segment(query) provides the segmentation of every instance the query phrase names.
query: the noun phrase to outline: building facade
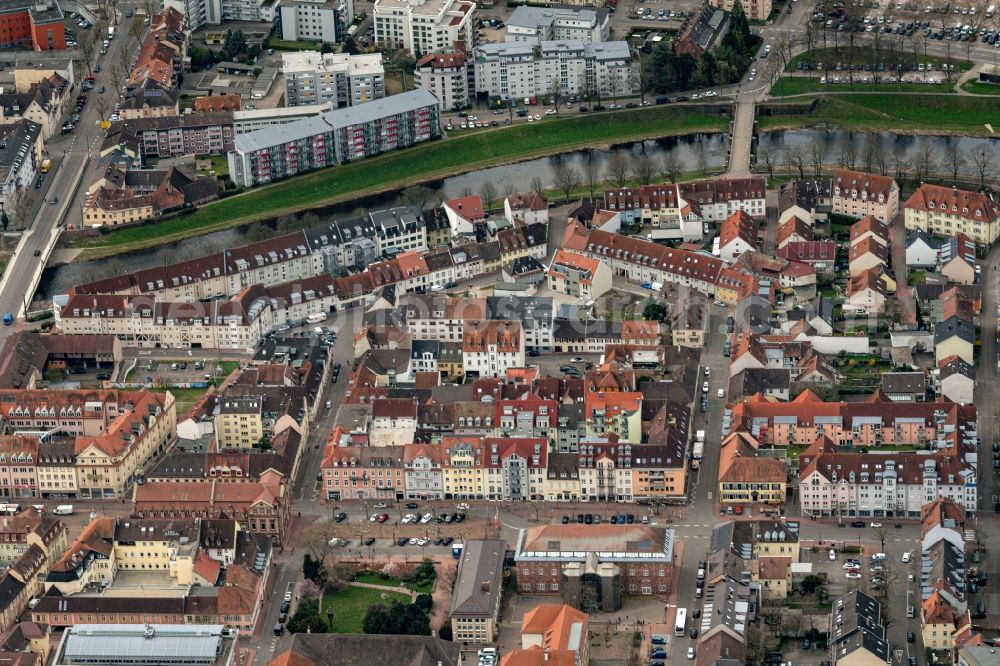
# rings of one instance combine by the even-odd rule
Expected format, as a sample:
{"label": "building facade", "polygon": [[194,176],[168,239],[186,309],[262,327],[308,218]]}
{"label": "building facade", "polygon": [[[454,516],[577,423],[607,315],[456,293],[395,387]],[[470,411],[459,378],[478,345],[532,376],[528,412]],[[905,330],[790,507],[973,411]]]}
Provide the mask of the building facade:
{"label": "building facade", "polygon": [[462,45],[466,52],[471,52],[474,45],[475,33],[475,3],[464,0],[376,0],[373,13],[375,36],[375,44],[404,49],[415,57]]}
{"label": "building facade", "polygon": [[386,95],[381,53],[352,55],[344,53],[321,53],[316,51],[284,52],[282,58],[285,89],[285,106],[291,107],[321,104],[327,104],[334,108],[343,108],[382,98]]}

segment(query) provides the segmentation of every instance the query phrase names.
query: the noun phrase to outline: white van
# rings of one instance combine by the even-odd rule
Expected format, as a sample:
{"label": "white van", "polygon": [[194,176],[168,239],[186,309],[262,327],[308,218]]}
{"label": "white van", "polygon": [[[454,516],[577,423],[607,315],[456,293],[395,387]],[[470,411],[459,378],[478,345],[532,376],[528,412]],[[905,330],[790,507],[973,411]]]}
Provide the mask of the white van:
{"label": "white van", "polygon": [[74,513],[74,509],[73,505],[66,504],[68,505],[58,505],[53,511],[53,515],[71,515]]}

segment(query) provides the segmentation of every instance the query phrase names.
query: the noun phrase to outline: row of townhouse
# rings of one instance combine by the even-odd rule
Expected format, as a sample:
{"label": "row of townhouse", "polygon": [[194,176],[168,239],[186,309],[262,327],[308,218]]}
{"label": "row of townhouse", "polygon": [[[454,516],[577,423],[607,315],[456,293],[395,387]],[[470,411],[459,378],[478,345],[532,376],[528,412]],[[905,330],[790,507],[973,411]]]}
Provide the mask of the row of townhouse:
{"label": "row of townhouse", "polygon": [[677,500],[684,496],[686,485],[685,439],[673,434],[662,443],[632,444],[621,442],[614,435],[592,439],[575,453],[552,452],[549,438],[525,436],[445,436],[440,442],[377,447],[340,445],[341,435],[336,430],[327,445],[321,467],[323,498],[329,501],[372,499],[385,500],[420,499],[479,499],[503,501],[611,501],[628,502],[646,499]]}
{"label": "row of townhouse", "polygon": [[645,231],[657,240],[701,241],[708,232],[707,224],[720,223],[741,210],[755,220],[762,220],[765,214],[766,183],[761,177],[743,179],[723,179],[675,184],[668,183],[608,190],[603,195],[602,209],[620,216],[619,223],[643,225]]}
{"label": "row of townhouse", "polygon": [[977,471],[964,457],[964,445],[955,446],[924,455],[912,452],[880,453],[842,452],[830,437],[820,435],[800,457],[799,490],[802,515],[816,517],[890,517],[913,518],[921,516],[921,508],[941,497],[951,500],[966,513],[974,511],[977,503]]}
{"label": "row of townhouse", "polygon": [[838,446],[878,447],[883,446],[911,446],[919,448],[940,448],[944,444],[955,444],[975,430],[976,409],[974,405],[962,406],[946,400],[909,403],[894,402],[878,391],[863,402],[825,402],[810,390],[805,390],[790,402],[771,402],[758,395],[728,408],[723,425],[723,433],[746,432],[759,440],[763,446],[781,448],[812,445],[818,436],[826,436]]}
{"label": "row of townhouse", "polygon": [[[335,299],[323,306],[350,307],[370,298],[376,289],[391,284],[413,293],[498,271],[502,264],[524,257],[543,258],[546,252],[547,228],[542,222],[521,223],[497,231],[493,239],[483,243],[463,242],[452,248],[437,247],[451,239],[447,219],[438,209],[425,214],[412,205],[369,212],[362,218],[333,222],[178,263],[137,271],[77,286],[53,300],[62,311],[75,294],[141,295],[163,302],[190,303],[236,297],[253,285],[285,293],[300,283],[305,291],[325,292],[331,275],[357,270],[362,272],[333,280]],[[297,321],[298,313],[290,310],[287,321]]]}
{"label": "row of townhouse", "polygon": [[173,7],[166,7],[151,18],[150,30],[145,37],[127,83],[128,88],[139,91],[139,95],[126,94],[126,102],[123,106],[125,118],[136,118],[146,116],[177,115],[176,96],[149,94],[149,98],[165,96],[173,101],[174,105],[161,105],[156,102],[149,103],[143,92],[147,89],[146,83],[151,82],[161,89],[171,90],[175,88],[187,54],[187,21],[184,14]]}
{"label": "row of townhouse", "polygon": [[327,273],[299,281],[276,285],[268,290],[258,284],[244,289],[232,299],[205,302],[161,301],[149,295],[77,294],[54,306],[56,327],[63,335],[114,335],[124,347],[151,348],[248,350],[253,348],[271,331],[304,322],[312,315],[327,316],[337,308],[333,280]]}
{"label": "row of townhouse", "polygon": [[162,453],[173,436],[176,423],[175,403],[172,395],[141,391],[97,390],[93,391],[8,389],[0,393],[0,416],[8,433],[0,443],[0,481],[8,498],[46,497],[55,495],[94,499],[118,499],[124,497],[151,459]]}

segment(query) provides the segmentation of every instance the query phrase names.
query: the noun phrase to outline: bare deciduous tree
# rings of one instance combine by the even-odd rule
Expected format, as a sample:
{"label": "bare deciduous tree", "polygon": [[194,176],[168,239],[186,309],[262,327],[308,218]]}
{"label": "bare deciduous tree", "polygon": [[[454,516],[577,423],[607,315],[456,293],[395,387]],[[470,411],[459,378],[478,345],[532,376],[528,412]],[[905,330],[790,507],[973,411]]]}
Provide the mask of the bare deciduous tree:
{"label": "bare deciduous tree", "polygon": [[596,162],[592,159],[588,159],[584,168],[584,181],[589,193],[590,198],[593,199],[597,185],[600,181],[599,171]]}
{"label": "bare deciduous tree", "polygon": [[544,189],[543,182],[540,176],[536,176],[532,178],[531,185],[531,190],[539,194],[543,193]]}
{"label": "bare deciduous tree", "polygon": [[814,177],[819,178],[821,174],[824,162],[825,149],[821,140],[817,137],[812,140],[810,147],[810,160]]}
{"label": "bare deciduous tree", "polygon": [[644,155],[636,162],[635,169],[635,175],[641,185],[649,185],[655,177],[656,170],[653,162],[648,156]]}
{"label": "bare deciduous tree", "polygon": [[986,181],[990,176],[992,172],[992,158],[986,154],[985,148],[979,152],[973,154],[973,162],[979,176],[979,186],[981,190],[986,190]]}
{"label": "bare deciduous tree", "polygon": [[34,205],[34,197],[32,193],[26,189],[18,188],[12,191],[4,205],[4,210],[9,220],[10,225],[19,229],[25,227],[31,215]]}
{"label": "bare deciduous tree", "polygon": [[785,159],[787,160],[790,168],[794,168],[797,170],[799,179],[804,179],[805,167],[806,162],[804,152],[801,146],[796,145],[794,146],[790,146],[786,151]]}
{"label": "bare deciduous tree", "polygon": [[777,161],[776,157],[769,149],[763,148],[759,148],[757,152],[757,161],[763,164],[768,174],[769,179],[773,179],[774,175],[774,170]]}
{"label": "bare deciduous tree", "polygon": [[957,141],[950,139],[946,145],[944,153],[944,163],[951,172],[953,182],[957,181],[959,172],[963,169],[965,162],[964,158],[959,148]]}
{"label": "bare deciduous tree", "polygon": [[620,188],[623,188],[627,183],[630,171],[628,160],[621,152],[616,152],[610,158],[607,166],[608,174],[613,182]]}
{"label": "bare deciduous tree", "polygon": [[484,211],[484,213],[490,210],[493,202],[497,199],[497,191],[495,186],[489,179],[483,182],[480,188],[480,196],[482,200]]}
{"label": "bare deciduous tree", "polygon": [[921,146],[914,161],[914,174],[915,178],[918,182],[922,182],[928,179],[935,166],[933,147],[929,141],[923,141]]}
{"label": "bare deciduous tree", "polygon": [[840,142],[838,152],[838,162],[841,167],[853,170],[856,166],[857,152],[853,136],[845,133]]}
{"label": "bare deciduous tree", "polygon": [[661,171],[664,177],[668,179],[672,183],[676,183],[678,178],[682,172],[683,165],[680,159],[676,154],[670,153],[664,158]]}
{"label": "bare deciduous tree", "polygon": [[562,162],[559,162],[553,171],[554,180],[558,188],[563,191],[567,202],[571,194],[580,184],[580,175],[577,170]]}

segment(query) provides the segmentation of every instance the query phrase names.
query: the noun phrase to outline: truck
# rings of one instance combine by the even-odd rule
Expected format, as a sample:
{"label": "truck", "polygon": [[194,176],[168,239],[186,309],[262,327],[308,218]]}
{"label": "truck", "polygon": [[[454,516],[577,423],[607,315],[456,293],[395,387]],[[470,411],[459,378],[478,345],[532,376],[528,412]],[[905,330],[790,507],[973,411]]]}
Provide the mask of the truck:
{"label": "truck", "polygon": [[323,313],[315,313],[307,316],[307,323],[318,323],[327,320],[327,315]]}
{"label": "truck", "polygon": [[115,30],[115,26],[108,26],[108,40],[110,40],[114,38]]}
{"label": "truck", "polygon": [[51,159],[44,159],[41,164],[40,169],[41,173],[48,173],[50,169],[52,164]]}
{"label": "truck", "polygon": [[72,515],[74,511],[73,505],[69,504],[55,506],[57,507],[53,510],[53,515]]}
{"label": "truck", "polygon": [[660,292],[663,288],[663,284],[659,282],[653,282],[652,281],[651,286],[652,291],[656,292]]}
{"label": "truck", "polygon": [[696,438],[692,448],[691,457],[691,465],[692,469],[698,469],[703,456],[705,436],[705,430],[698,430],[696,433]]}

